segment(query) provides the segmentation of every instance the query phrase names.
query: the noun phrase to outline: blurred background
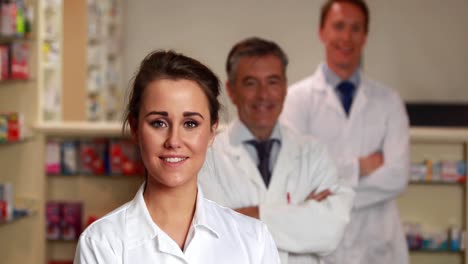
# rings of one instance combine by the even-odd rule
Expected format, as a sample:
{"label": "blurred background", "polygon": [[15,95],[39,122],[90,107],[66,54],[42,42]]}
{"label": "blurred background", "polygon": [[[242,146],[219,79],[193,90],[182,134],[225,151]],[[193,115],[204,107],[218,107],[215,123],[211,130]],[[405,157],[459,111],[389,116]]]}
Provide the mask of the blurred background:
{"label": "blurred background", "polygon": [[[122,110],[132,76],[147,53],[156,49],[173,49],[195,58],[212,68],[224,84],[226,80],[225,59],[233,44],[247,37],[256,36],[276,41],[289,56],[288,83],[293,83],[311,74],[324,59],[324,51],[317,34],[321,0],[280,1],[212,0],[189,1],[131,0],[1,0],[0,8],[0,264],[30,263],[49,264],[71,263],[79,234],[88,224],[132,198],[143,179],[138,155],[128,136],[121,128]],[[465,241],[468,213],[466,171],[468,151],[468,88],[468,30],[468,0],[367,0],[370,10],[370,30],[362,61],[363,69],[366,74],[398,91],[407,104],[424,104],[422,108],[411,108],[411,180],[407,191],[399,199],[402,218],[405,224],[412,263],[436,264],[468,264]],[[234,108],[223,93],[222,123],[226,123],[236,116]]]}

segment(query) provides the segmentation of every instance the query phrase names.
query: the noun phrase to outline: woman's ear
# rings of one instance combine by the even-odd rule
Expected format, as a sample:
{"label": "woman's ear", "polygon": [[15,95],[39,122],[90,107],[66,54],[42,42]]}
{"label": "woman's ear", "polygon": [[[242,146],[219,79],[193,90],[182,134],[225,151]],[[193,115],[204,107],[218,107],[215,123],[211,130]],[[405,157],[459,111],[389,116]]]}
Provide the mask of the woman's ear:
{"label": "woman's ear", "polygon": [[208,145],[211,146],[213,144],[215,136],[218,132],[217,130],[218,128],[219,121],[216,121],[211,127],[211,134],[210,139]]}

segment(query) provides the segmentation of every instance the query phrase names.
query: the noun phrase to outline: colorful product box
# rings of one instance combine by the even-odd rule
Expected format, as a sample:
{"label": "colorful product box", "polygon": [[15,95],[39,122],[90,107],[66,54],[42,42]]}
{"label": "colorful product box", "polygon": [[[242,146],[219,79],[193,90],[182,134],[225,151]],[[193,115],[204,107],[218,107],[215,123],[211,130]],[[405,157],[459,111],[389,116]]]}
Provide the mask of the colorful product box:
{"label": "colorful product box", "polygon": [[61,156],[60,154],[61,170],[63,175],[75,175],[79,173],[79,145],[77,141],[71,140],[67,140],[61,143]]}
{"label": "colorful product box", "polygon": [[141,175],[143,170],[138,150],[134,143],[133,144],[130,140],[114,139],[110,141],[109,148],[110,174],[117,175]]}
{"label": "colorful product box", "polygon": [[9,78],[10,77],[9,62],[9,50],[8,46],[4,45],[0,45],[0,80],[5,80]]}
{"label": "colorful product box", "polygon": [[3,200],[0,200],[0,222],[5,221],[7,218],[7,202]]}
{"label": "colorful product box", "polygon": [[6,114],[4,114],[0,113],[0,142],[4,142],[7,141],[8,129],[8,119]]}
{"label": "colorful product box", "polygon": [[48,201],[46,205],[46,238],[50,240],[57,240],[61,239],[61,223],[62,219],[61,214],[61,204],[57,202]]}
{"label": "colorful product box", "polygon": [[61,160],[60,155],[60,143],[58,140],[50,139],[47,141],[46,148],[46,163],[45,168],[47,176],[48,175],[59,175],[61,171],[60,164]]}
{"label": "colorful product box", "polygon": [[108,164],[107,141],[104,139],[85,139],[80,142],[80,164],[81,166],[80,171],[84,174],[103,175],[108,173]]}
{"label": "colorful product box", "polygon": [[17,10],[17,6],[16,2],[14,2],[2,1],[1,8],[1,34],[5,36],[13,36],[16,32],[16,24]]}
{"label": "colorful product box", "polygon": [[62,204],[62,227],[61,229],[62,239],[67,240],[77,240],[82,230],[82,203],[72,203],[68,202]]}
{"label": "colorful product box", "polygon": [[455,182],[458,181],[461,175],[458,174],[457,166],[457,162],[453,161],[442,161],[441,164],[441,174],[442,180],[451,182]]}
{"label": "colorful product box", "polygon": [[410,179],[413,181],[424,181],[425,178],[427,173],[427,167],[425,163],[412,163],[410,167]]}
{"label": "colorful product box", "polygon": [[2,203],[2,212],[1,212],[3,221],[4,220],[10,220],[13,218],[14,200],[14,196],[13,185],[10,183],[0,183],[0,201],[4,201]]}
{"label": "colorful product box", "polygon": [[7,141],[17,141],[23,138],[23,117],[21,113],[16,112],[12,112],[7,114]]}
{"label": "colorful product box", "polygon": [[19,79],[23,80],[29,78],[29,44],[25,42],[14,42],[11,47],[11,69],[10,78],[15,79]]}

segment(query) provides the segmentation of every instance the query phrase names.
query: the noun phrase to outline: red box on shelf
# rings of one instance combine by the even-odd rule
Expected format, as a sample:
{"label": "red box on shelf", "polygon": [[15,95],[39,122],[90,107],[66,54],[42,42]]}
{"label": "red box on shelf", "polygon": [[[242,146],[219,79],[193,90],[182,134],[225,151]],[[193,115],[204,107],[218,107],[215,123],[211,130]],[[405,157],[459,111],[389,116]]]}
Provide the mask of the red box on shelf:
{"label": "red box on shelf", "polygon": [[29,78],[29,47],[28,43],[22,42],[14,42],[11,47],[11,71],[10,75],[11,79],[18,79],[23,80]]}
{"label": "red box on shelf", "polygon": [[16,112],[12,112],[14,113],[8,113],[7,116],[7,141],[16,141],[22,138],[22,129],[23,119],[21,114]]}
{"label": "red box on shelf", "polygon": [[104,139],[85,139],[80,142],[80,162],[81,166],[80,171],[84,174],[105,175],[108,171],[106,165],[108,164],[107,159],[107,141]]}
{"label": "red box on shelf", "polygon": [[109,147],[109,151],[110,173],[114,175],[141,175],[143,170],[142,165],[137,147],[130,140],[122,139],[115,139],[110,141]]}
{"label": "red box on shelf", "polygon": [[5,80],[9,78],[10,77],[9,66],[9,50],[8,46],[4,45],[0,45],[0,80]]}
{"label": "red box on shelf", "polygon": [[8,208],[7,208],[8,206],[6,201],[2,200],[0,200],[0,221],[5,221],[7,218],[7,214]]}

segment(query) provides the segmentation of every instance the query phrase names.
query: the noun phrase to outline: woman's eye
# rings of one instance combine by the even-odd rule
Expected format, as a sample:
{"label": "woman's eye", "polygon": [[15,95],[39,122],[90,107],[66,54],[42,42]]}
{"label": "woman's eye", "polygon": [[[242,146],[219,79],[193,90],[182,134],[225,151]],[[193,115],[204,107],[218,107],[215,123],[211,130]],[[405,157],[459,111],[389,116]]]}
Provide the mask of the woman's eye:
{"label": "woman's eye", "polygon": [[152,124],[150,125],[157,128],[166,127],[167,127],[167,125],[164,121],[160,120],[156,120],[154,121],[153,121],[149,124]]}
{"label": "woman's eye", "polygon": [[189,128],[196,128],[198,125],[198,123],[194,121],[187,121],[184,123],[184,127]]}

